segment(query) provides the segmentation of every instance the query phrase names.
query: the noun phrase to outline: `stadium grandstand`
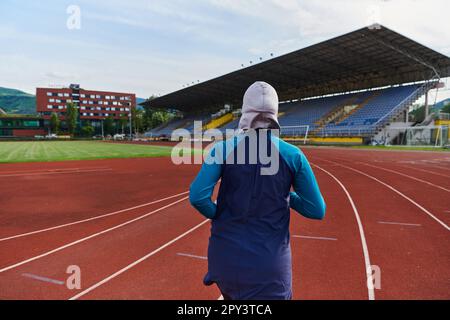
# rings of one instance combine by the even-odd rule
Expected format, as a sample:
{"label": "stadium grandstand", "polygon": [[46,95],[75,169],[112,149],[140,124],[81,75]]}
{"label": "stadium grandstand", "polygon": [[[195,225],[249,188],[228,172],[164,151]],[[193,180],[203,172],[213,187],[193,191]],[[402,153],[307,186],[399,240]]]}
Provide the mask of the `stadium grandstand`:
{"label": "stadium grandstand", "polygon": [[[429,113],[428,92],[442,86],[439,79],[450,76],[450,58],[422,45],[379,24],[375,24],[349,33],[230,73],[142,103],[146,108],[168,108],[180,110],[184,116],[152,130],[146,134],[152,137],[169,136],[174,129],[184,128],[192,132],[194,120],[203,121],[204,129],[216,128],[223,130],[236,128],[239,120],[242,96],[249,85],[256,81],[265,81],[276,87],[280,100],[279,119],[283,137],[294,139],[308,136],[312,142],[333,142],[368,143],[380,137],[390,127],[421,125],[409,121],[408,112],[413,103],[425,95],[426,117]],[[430,126],[436,124],[428,122]]]}

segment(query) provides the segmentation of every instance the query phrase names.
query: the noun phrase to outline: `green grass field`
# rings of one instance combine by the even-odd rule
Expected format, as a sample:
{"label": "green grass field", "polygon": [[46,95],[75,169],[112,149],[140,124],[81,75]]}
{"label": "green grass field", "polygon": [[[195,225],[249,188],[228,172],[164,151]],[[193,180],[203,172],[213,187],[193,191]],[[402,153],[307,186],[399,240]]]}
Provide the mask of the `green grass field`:
{"label": "green grass field", "polygon": [[40,141],[38,142],[0,142],[0,163],[31,162],[42,162],[72,160],[104,159],[115,158],[130,158],[170,156],[172,147],[164,146],[129,144],[120,144],[91,141]]}

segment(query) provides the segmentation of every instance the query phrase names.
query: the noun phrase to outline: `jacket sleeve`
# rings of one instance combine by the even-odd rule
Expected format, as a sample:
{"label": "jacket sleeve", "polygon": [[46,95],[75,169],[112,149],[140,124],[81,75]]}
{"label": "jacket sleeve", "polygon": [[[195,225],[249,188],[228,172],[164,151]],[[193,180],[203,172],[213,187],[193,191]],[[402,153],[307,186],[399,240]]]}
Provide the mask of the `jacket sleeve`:
{"label": "jacket sleeve", "polygon": [[314,174],[308,161],[301,151],[297,156],[295,162],[295,167],[293,187],[294,191],[290,193],[290,207],[305,217],[312,219],[322,220],[325,216],[326,206]]}
{"label": "jacket sleeve", "polygon": [[221,152],[220,148],[221,144],[217,144],[212,149],[208,157],[203,164],[200,171],[190,187],[190,191],[189,198],[191,205],[203,215],[210,219],[214,219],[216,212],[216,205],[211,198],[215,186],[221,177],[222,163],[217,159],[221,158]]}

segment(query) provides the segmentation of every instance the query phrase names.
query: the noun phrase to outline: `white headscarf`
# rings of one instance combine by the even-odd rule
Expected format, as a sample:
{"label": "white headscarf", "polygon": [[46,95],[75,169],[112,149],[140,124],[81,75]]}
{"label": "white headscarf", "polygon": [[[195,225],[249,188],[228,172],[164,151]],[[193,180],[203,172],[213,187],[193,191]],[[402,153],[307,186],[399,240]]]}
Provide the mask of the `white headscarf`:
{"label": "white headscarf", "polygon": [[244,94],[242,110],[242,115],[239,124],[239,129],[244,130],[261,128],[262,129],[281,129],[278,120],[278,106],[279,102],[276,90],[269,84],[265,82],[259,81],[251,85]]}

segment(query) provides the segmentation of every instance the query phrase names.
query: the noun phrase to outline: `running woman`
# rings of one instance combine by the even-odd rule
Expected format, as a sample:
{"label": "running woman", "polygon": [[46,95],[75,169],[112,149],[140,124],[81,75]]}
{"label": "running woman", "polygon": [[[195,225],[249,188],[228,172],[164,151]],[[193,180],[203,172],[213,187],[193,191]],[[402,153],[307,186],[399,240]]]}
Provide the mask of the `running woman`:
{"label": "running woman", "polygon": [[[313,172],[305,156],[300,149],[281,140],[271,129],[280,129],[278,118],[278,95],[272,86],[264,82],[256,82],[248,88],[243,99],[242,115],[239,124],[240,132],[228,140],[216,143],[212,148],[200,171],[190,187],[190,202],[200,213],[211,220],[211,233],[208,250],[208,271],[204,279],[204,285],[216,284],[226,300],[288,300],[292,298],[292,269],[289,226],[291,208],[307,218],[320,220],[324,218],[326,206]],[[221,181],[216,204],[212,199],[214,188],[220,179]],[[266,163],[267,154],[270,154],[271,164]]]}

